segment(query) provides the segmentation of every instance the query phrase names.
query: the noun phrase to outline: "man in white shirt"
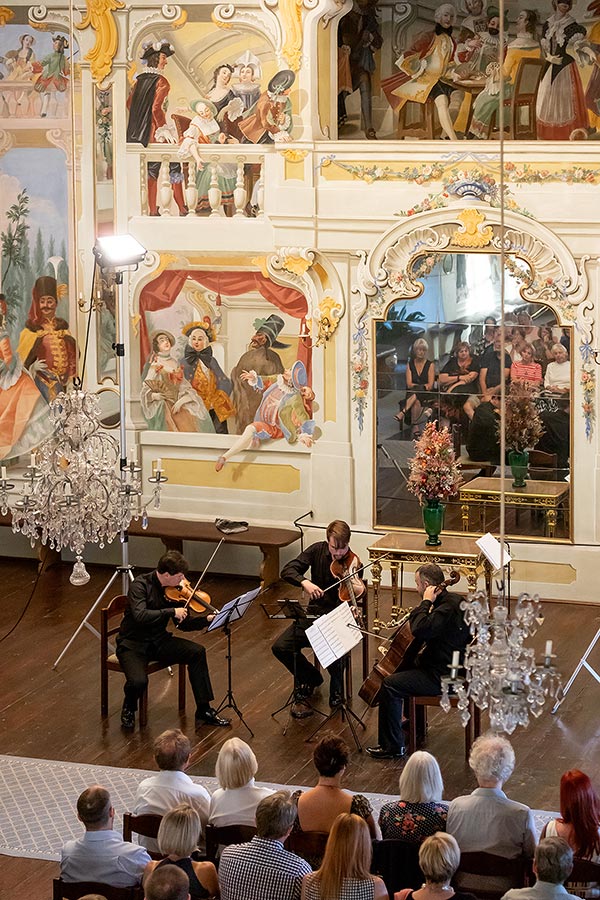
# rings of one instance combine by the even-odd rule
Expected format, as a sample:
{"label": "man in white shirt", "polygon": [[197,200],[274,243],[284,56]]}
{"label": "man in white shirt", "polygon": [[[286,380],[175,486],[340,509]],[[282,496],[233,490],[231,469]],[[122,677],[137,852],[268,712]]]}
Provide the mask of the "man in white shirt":
{"label": "man in white shirt", "polygon": [[573,868],[573,851],[564,839],[557,837],[548,837],[542,839],[536,848],[533,866],[533,870],[536,876],[536,881],[533,886],[519,889],[509,889],[501,900],[576,900],[575,896],[568,893],[564,885]]}
{"label": "man in white shirt", "polygon": [[135,844],[123,841],[121,835],[113,830],[115,812],[110,800],[109,792],[101,785],[92,785],[81,794],[77,802],[78,817],[85,827],[85,833],[82,838],[66,842],[61,851],[60,875],[64,882],[95,881],[118,887],[127,887],[139,884],[146,864],[150,861],[150,856],[145,849]]}
{"label": "man in white shirt", "polygon": [[488,852],[511,859],[523,856],[529,858],[533,857],[536,844],[536,832],[531,810],[525,805],[509,799],[501,788],[513,772],[515,761],[514,750],[507,739],[491,732],[478,738],[474,743],[470,753],[469,764],[477,778],[478,788],[469,795],[456,798],[450,803],[447,820],[447,832],[455,837],[462,852]]}
{"label": "man in white shirt", "polygon": [[[208,819],[210,803],[210,793],[201,785],[194,783],[184,770],[188,767],[191,750],[190,741],[180,729],[170,729],[159,735],[154,744],[154,757],[159,770],[158,774],[151,776],[140,783],[137,790],[133,810],[136,815],[152,813],[162,815],[182,803],[188,803],[197,811],[201,821],[203,832]],[[156,840],[140,836],[140,842],[148,849],[154,852],[158,850]]]}

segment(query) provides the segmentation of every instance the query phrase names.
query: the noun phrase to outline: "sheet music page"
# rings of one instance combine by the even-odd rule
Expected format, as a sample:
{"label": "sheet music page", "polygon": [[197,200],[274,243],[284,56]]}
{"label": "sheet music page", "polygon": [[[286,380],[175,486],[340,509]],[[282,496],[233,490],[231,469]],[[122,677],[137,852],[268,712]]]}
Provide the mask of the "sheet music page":
{"label": "sheet music page", "polygon": [[250,604],[260,592],[260,587],[243,594],[230,601],[226,602],[209,625],[207,631],[211,631],[216,630],[228,622],[232,623],[240,619],[247,609]]}
{"label": "sheet music page", "polygon": [[326,667],[342,657],[363,640],[362,633],[355,627],[356,623],[349,603],[343,602],[331,612],[318,618],[306,631],[306,635],[322,667]]}

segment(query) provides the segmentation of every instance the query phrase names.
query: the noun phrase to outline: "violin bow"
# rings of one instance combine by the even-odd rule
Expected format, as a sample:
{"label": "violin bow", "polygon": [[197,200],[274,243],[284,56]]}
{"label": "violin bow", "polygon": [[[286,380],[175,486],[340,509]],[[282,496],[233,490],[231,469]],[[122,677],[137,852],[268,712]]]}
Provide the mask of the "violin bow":
{"label": "violin bow", "polygon": [[213,560],[220,548],[225,539],[223,536],[220,540],[217,546],[208,561],[204,569],[200,575],[196,583],[193,588],[192,594],[186,603],[186,607],[192,599],[210,566]]}

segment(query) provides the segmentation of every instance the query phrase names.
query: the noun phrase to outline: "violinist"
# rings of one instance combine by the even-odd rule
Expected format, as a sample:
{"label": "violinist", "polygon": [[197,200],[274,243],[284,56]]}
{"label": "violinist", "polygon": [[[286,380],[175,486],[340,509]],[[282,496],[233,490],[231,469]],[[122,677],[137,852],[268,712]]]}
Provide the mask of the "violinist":
{"label": "violinist", "polygon": [[450,674],[450,665],[454,651],[463,652],[470,640],[470,633],[464,621],[464,614],[460,607],[461,597],[446,590],[443,571],[437,564],[429,563],[419,567],[414,575],[417,590],[422,599],[420,604],[412,610],[408,619],[416,647],[420,649],[413,663],[384,679],[379,694],[378,746],[365,748],[371,756],[378,759],[403,758],[406,754],[403,725],[404,700],[412,696],[432,696],[441,695],[441,678]]}
{"label": "violinist", "polygon": [[[343,601],[334,585],[339,584],[339,576],[333,575],[332,568],[333,563],[349,564],[350,568],[360,568],[360,563],[349,548],[351,532],[347,522],[335,520],[327,526],[325,541],[314,543],[285,565],[281,573],[281,578],[291,584],[302,588],[308,597],[307,613],[311,616],[318,616],[328,613]],[[315,689],[323,682],[323,678],[315,666],[310,663],[300,650],[311,646],[305,633],[313,620],[301,619],[286,629],[272,645],[272,653],[295,677],[294,689],[295,693],[292,715],[296,718],[304,718],[313,712],[308,701]],[[339,706],[343,696],[343,663],[341,658],[328,667],[330,678],[329,703],[332,708]],[[356,575],[351,580],[351,592],[360,603],[366,592],[366,584]],[[310,579],[305,575],[310,568]]]}
{"label": "violinist", "polygon": [[189,566],[182,554],[176,551],[168,551],[159,560],[155,571],[137,576],[131,584],[128,593],[128,604],[120,628],[116,644],[116,653],[126,677],[124,691],[125,695],[121,716],[121,725],[128,730],[134,727],[138,701],[147,686],[147,663],[152,660],[162,662],[166,665],[187,664],[189,678],[196,703],[195,727],[206,724],[214,726],[226,726],[230,724],[229,719],[221,718],[210,705],[213,695],[204,647],[192,641],[177,637],[167,630],[168,624],[173,621],[182,632],[204,629],[214,616],[189,616],[185,599],[170,601],[165,594],[166,589],[177,587],[188,573]]}

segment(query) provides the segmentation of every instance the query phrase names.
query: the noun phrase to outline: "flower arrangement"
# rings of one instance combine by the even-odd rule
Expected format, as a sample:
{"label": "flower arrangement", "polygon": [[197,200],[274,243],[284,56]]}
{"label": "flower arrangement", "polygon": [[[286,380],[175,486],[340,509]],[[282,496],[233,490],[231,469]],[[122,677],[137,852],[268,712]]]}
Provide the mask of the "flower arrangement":
{"label": "flower arrangement", "polygon": [[[527,384],[515,382],[511,384],[506,397],[505,420],[505,437],[506,449],[521,453],[535,446],[544,432],[539,413],[533,401],[533,388]],[[497,426],[500,430],[500,419]]]}
{"label": "flower arrangement", "polygon": [[456,460],[451,438],[447,428],[438,431],[436,422],[430,422],[419,439],[415,441],[415,455],[409,462],[410,473],[406,488],[418,498],[422,506],[432,500],[446,500],[456,494],[462,480],[459,465]]}

